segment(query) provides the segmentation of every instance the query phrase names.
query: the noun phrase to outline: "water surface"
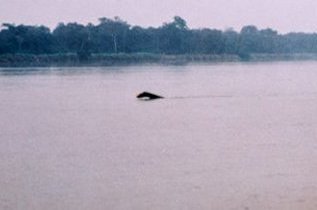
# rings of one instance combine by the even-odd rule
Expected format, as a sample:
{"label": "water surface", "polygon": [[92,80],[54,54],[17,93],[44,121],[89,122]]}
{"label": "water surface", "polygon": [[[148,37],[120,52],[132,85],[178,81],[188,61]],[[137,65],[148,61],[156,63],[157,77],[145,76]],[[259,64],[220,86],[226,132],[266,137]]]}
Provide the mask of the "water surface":
{"label": "water surface", "polygon": [[[317,210],[317,62],[277,62],[273,63],[231,63],[207,65],[110,67],[96,68],[50,68],[0,69],[0,210],[44,210],[69,209],[84,210],[88,209],[99,210],[109,209],[116,210],[136,209],[140,210],[185,209],[235,209]],[[136,100],[135,95],[146,90],[162,95],[167,99],[145,102]]]}

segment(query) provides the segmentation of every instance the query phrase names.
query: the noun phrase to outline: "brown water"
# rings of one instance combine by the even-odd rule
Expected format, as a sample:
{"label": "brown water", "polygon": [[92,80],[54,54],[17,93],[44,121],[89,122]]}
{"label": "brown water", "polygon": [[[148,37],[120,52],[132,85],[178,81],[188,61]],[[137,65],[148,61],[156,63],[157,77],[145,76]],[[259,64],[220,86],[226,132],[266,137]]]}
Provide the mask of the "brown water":
{"label": "brown water", "polygon": [[[194,209],[211,210],[216,209],[249,210],[317,210],[317,62],[282,62],[280,63],[217,64],[211,65],[118,67],[110,68],[0,69],[0,210],[7,210],[111,210],[190,210]],[[145,102],[136,100],[135,95],[145,90],[168,97],[161,100]]]}

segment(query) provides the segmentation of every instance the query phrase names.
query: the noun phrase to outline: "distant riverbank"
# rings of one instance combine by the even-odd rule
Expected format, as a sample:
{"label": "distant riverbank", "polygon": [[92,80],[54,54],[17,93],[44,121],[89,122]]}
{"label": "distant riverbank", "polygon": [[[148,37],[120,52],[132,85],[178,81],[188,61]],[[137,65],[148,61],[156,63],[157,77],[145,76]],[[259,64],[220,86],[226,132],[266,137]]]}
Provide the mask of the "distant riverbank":
{"label": "distant riverbank", "polygon": [[303,54],[252,54],[248,55],[222,54],[194,54],[176,55],[154,54],[149,53],[121,54],[93,54],[83,58],[74,53],[70,53],[68,54],[51,54],[43,55],[21,54],[8,54],[0,55],[0,67],[38,67],[61,66],[112,66],[136,64],[152,64],[175,65],[184,65],[189,63],[216,62],[237,62],[246,61],[244,62],[253,61],[283,61],[306,60],[317,60],[317,54],[301,53]]}

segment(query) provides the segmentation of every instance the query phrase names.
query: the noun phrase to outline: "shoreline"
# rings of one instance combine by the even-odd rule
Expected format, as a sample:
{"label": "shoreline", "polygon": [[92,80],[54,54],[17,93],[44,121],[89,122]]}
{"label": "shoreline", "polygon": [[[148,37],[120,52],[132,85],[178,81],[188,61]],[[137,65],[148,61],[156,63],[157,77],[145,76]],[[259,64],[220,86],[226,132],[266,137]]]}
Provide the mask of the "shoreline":
{"label": "shoreline", "polygon": [[234,62],[259,62],[282,61],[302,61],[317,60],[317,54],[313,53],[303,53],[281,54],[251,54],[246,57],[235,54],[194,54],[172,55],[161,54],[143,53],[125,54],[127,53],[111,54],[93,54],[83,60],[75,53],[70,53],[66,54],[48,54],[44,55],[22,54],[6,54],[0,55],[0,67],[4,68],[7,67],[72,67],[87,66],[87,67],[110,66],[118,66],[142,64],[151,64],[174,65],[185,65],[191,63],[211,63]]}

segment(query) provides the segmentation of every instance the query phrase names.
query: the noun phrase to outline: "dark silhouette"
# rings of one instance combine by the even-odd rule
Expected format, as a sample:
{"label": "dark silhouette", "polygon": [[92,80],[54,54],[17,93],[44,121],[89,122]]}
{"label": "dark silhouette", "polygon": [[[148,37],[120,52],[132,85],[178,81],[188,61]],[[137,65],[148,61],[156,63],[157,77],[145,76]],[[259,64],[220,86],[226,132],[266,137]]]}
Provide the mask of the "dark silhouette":
{"label": "dark silhouette", "polygon": [[143,92],[137,95],[138,100],[139,99],[144,100],[151,100],[164,98],[164,97],[151,93],[147,92]]}

